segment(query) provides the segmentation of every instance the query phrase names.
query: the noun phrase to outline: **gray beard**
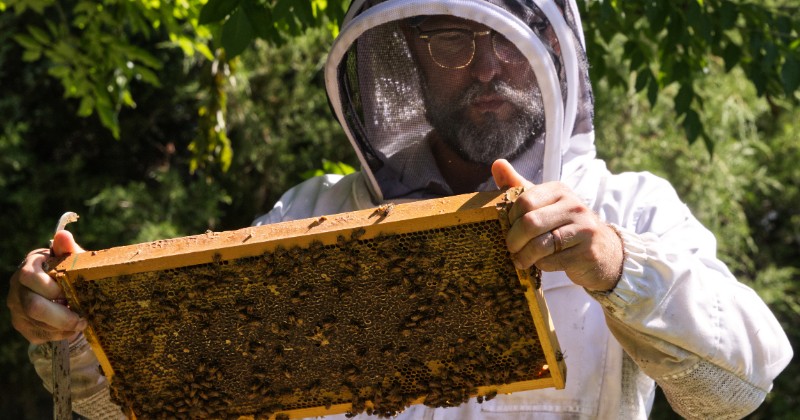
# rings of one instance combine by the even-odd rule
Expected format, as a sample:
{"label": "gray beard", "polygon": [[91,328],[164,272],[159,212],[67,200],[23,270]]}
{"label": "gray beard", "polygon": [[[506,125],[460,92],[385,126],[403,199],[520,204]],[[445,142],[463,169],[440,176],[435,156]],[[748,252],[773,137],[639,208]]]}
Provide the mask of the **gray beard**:
{"label": "gray beard", "polygon": [[[423,87],[426,106],[426,115],[429,122],[449,147],[465,161],[489,166],[498,158],[512,159],[531,146],[544,132],[544,107],[538,84],[534,89],[524,90],[516,89],[501,81],[496,81],[486,85],[474,84],[459,97],[455,105],[432,94],[430,89]],[[474,123],[466,115],[466,109],[477,97],[489,92],[501,94],[516,108],[509,120],[500,121],[495,114],[489,113],[483,116],[483,123]]]}

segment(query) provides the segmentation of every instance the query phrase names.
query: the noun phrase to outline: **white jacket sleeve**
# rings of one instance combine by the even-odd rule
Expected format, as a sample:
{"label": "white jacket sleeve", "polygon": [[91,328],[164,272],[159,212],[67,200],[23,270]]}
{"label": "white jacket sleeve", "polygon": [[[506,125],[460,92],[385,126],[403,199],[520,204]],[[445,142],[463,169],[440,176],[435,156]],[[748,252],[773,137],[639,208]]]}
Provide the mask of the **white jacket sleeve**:
{"label": "white jacket sleeve", "polygon": [[623,238],[626,254],[622,278],[611,292],[592,294],[603,306],[609,328],[626,351],[643,371],[660,385],[674,410],[686,418],[741,418],[757,408],[771,388],[773,380],[791,360],[792,352],[788,339],[772,312],[753,290],[738,282],[716,255],[715,237],[695,219],[667,182],[646,173],[611,176],[600,190],[600,214],[608,221],[617,225]]}
{"label": "white jacket sleeve", "polygon": [[[109,383],[100,370],[100,365],[94,353],[84,336],[80,334],[69,346],[71,391],[72,407],[74,412],[88,419],[126,419],[119,406],[112,402],[109,390]],[[52,348],[48,345],[30,345],[29,350],[29,357],[37,373],[42,379],[47,390],[52,392],[53,386],[52,361]]]}

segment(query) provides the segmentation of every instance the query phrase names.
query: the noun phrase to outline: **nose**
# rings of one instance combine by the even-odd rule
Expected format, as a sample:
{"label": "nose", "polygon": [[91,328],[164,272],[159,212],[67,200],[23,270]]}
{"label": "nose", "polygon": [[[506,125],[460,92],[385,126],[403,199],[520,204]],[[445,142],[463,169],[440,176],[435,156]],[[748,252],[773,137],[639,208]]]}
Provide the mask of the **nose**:
{"label": "nose", "polygon": [[481,36],[476,38],[475,43],[475,55],[471,64],[470,69],[471,74],[474,78],[483,83],[488,83],[498,76],[502,70],[501,63],[494,51],[492,44],[492,36]]}

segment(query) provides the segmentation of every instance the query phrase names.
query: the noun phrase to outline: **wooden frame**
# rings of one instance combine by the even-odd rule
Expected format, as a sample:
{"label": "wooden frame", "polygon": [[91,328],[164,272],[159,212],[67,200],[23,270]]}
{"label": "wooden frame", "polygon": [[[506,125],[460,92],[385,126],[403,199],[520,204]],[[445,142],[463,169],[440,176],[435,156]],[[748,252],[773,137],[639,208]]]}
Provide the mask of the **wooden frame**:
{"label": "wooden frame", "polygon": [[[197,297],[205,289],[193,288],[192,279],[182,279],[185,289],[158,290],[165,274],[186,271],[194,276],[207,270],[224,270],[213,272],[220,273],[229,269],[223,266],[229,262],[256,261],[262,265],[261,258],[274,258],[291,250],[315,249],[325,255],[341,253],[347,243],[368,244],[372,249],[384,242],[388,244],[399,235],[414,235],[420,232],[458,232],[464,226],[499,220],[503,231],[498,234],[503,239],[507,228],[506,211],[515,198],[515,190],[505,192],[478,193],[395,205],[391,204],[372,209],[224,232],[209,232],[205,234],[121,247],[72,255],[51,265],[54,269],[51,273],[64,289],[71,307],[89,318],[90,324],[85,333],[101,365],[103,371],[112,384],[113,395],[131,417],[137,415],[131,396],[143,393],[144,388],[135,381],[148,381],[154,388],[171,386],[174,394],[182,394],[183,400],[149,409],[189,415],[236,414],[245,417],[259,417],[265,415],[296,418],[340,413],[379,410],[382,404],[374,404],[370,397],[380,394],[379,388],[404,375],[396,372],[394,377],[388,376],[381,382],[360,389],[372,390],[373,394],[351,393],[352,401],[343,401],[342,395],[323,392],[310,400],[317,406],[286,409],[286,404],[261,405],[248,403],[234,407],[243,395],[248,392],[247,386],[237,390],[214,390],[215,376],[222,378],[224,370],[231,371],[230,365],[208,368],[207,363],[215,363],[195,354],[223,347],[225,342],[237,341],[240,350],[244,347],[242,363],[260,364],[274,368],[275,362],[267,363],[262,355],[260,360],[256,356],[270,350],[252,350],[255,345],[269,347],[273,343],[266,343],[251,331],[267,330],[271,321],[274,333],[276,323],[261,313],[256,315],[263,317],[256,321],[248,320],[255,327],[230,340],[211,342],[217,338],[208,334],[196,336],[209,342],[206,347],[200,346],[201,351],[183,342],[185,355],[171,348],[186,335],[185,325],[197,325],[185,320],[192,319],[191,302],[204,300],[204,304],[218,298],[214,296]],[[537,365],[538,372],[525,372],[527,380],[518,380],[508,383],[469,383],[467,392],[471,396],[486,396],[549,387],[564,388],[566,369],[538,279],[538,272],[532,277],[529,270],[517,270],[520,292],[524,297],[525,311],[536,337],[529,337],[533,347],[540,348],[547,363]],[[235,310],[224,309],[233,301],[263,302],[262,296],[247,296],[247,287],[242,286],[242,296],[233,296],[234,288],[227,282],[223,289],[218,282],[212,286],[232,296],[224,300],[217,300],[206,306],[217,308],[209,313],[227,313],[225,320],[218,317],[206,327],[210,332],[218,322],[228,322],[232,327],[227,330],[242,329],[246,318],[251,315],[240,309],[238,313],[242,320],[231,323],[228,318],[237,316]],[[189,386],[180,391],[178,382],[191,380],[171,378],[179,373],[199,382],[198,373],[185,373],[187,363],[195,363],[206,377],[204,388],[196,392]],[[334,333],[329,337],[320,334],[320,317],[306,317],[316,321],[318,336],[312,337],[312,333],[306,333],[307,338],[324,347],[338,338]],[[271,384],[269,390],[250,381],[250,394],[255,390],[274,397],[280,378],[264,379]],[[209,400],[195,396],[199,391],[201,397],[223,392],[224,402],[218,402],[206,412],[202,406]],[[264,279],[254,279],[249,273],[244,283],[275,292],[278,286],[266,284]],[[288,294],[293,293],[292,301],[302,308],[302,292],[282,286],[281,299],[288,299]],[[132,352],[140,343],[148,349],[134,357],[113,356],[106,351],[115,348],[118,355]],[[425,403],[425,395],[413,398],[406,392],[400,405]],[[303,264],[293,265],[295,271],[308,268],[317,269],[315,261],[309,260]],[[496,255],[505,249],[504,242],[495,240],[490,247],[503,249],[491,251]],[[435,376],[437,361],[422,361]],[[399,338],[401,334],[415,335],[417,330],[408,329],[396,330]],[[355,351],[370,354],[377,352],[375,348],[360,347]],[[296,398],[308,390],[296,388],[290,393]],[[169,384],[159,382],[161,374],[173,379]],[[392,248],[380,255],[394,255],[400,248]],[[167,295],[189,290],[179,299]],[[474,360],[469,360],[465,352],[463,359],[472,366],[478,366]],[[429,308],[428,313],[438,312],[440,319],[449,315]],[[99,292],[100,288],[108,284],[114,284],[107,291]],[[172,359],[184,369],[168,366]],[[416,303],[408,307],[416,311],[422,306]],[[290,317],[302,318],[304,314],[296,314],[290,311]],[[407,283],[408,273],[397,274]],[[493,302],[482,300],[484,306],[493,307]],[[450,345],[450,353],[457,353],[456,345]],[[290,391],[283,390],[283,401],[287,399]],[[137,318],[141,312],[146,312],[144,321]],[[444,266],[445,256],[435,263]],[[166,324],[171,325],[172,330],[159,328]],[[133,285],[128,299],[127,284]],[[340,333],[346,329],[341,326],[334,331]],[[291,378],[292,374],[285,369],[286,378]],[[193,400],[184,399],[187,394],[193,395]],[[388,271],[382,271],[384,279],[389,276]],[[464,299],[461,297],[448,295],[450,299]],[[299,324],[302,319],[297,323],[307,330],[311,326]],[[325,261],[316,259],[317,264],[324,265]],[[482,344],[480,348],[489,348],[491,344]],[[155,331],[149,337],[146,329]],[[430,377],[422,375],[427,378],[418,382],[430,381]],[[129,383],[141,387],[134,390]],[[391,271],[402,272],[399,266]],[[322,273],[323,278],[329,279],[329,275]],[[422,254],[411,255],[412,260]],[[446,274],[435,274],[441,279]],[[137,302],[142,311],[136,311]],[[341,322],[346,316],[338,315]],[[433,284],[428,275],[428,285]],[[367,296],[360,296],[368,300],[373,298]],[[151,360],[149,355],[159,355]],[[262,402],[269,397],[259,397]],[[117,306],[110,306],[109,299]],[[173,284],[163,287],[179,287]],[[116,331],[128,331],[117,335]],[[507,349],[503,355],[513,352]],[[225,280],[236,283],[237,279]],[[368,247],[359,252],[368,252]],[[511,346],[519,349],[518,343]],[[169,400],[161,395],[160,400]],[[167,277],[174,280],[180,277]],[[414,355],[411,360],[420,358]],[[474,358],[476,352],[470,351]],[[501,261],[497,264],[509,264]],[[416,324],[416,320],[407,323]],[[130,321],[133,326],[125,324]]]}

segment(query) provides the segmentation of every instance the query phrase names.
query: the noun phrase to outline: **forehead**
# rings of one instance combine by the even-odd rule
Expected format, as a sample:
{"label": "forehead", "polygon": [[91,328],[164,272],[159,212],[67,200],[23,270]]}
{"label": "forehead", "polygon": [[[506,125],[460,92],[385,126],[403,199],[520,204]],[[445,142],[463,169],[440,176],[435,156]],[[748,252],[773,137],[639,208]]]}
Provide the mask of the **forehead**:
{"label": "forehead", "polygon": [[419,29],[424,31],[442,29],[449,29],[454,28],[481,31],[488,29],[486,26],[470,20],[446,15],[434,15],[425,17],[416,25]]}

